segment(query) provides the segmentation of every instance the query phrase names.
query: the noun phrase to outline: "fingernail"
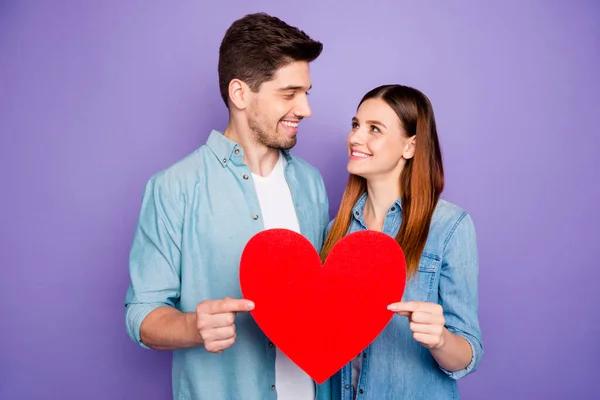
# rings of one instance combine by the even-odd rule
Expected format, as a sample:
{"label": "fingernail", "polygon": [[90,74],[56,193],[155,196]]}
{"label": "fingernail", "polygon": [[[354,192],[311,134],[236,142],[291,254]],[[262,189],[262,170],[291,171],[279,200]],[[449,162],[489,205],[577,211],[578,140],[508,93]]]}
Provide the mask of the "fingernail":
{"label": "fingernail", "polygon": [[387,306],[387,309],[393,311],[395,311],[396,307],[393,305],[391,304]]}
{"label": "fingernail", "polygon": [[253,309],[255,305],[254,304],[253,302],[250,302],[246,304],[246,309],[249,310]]}

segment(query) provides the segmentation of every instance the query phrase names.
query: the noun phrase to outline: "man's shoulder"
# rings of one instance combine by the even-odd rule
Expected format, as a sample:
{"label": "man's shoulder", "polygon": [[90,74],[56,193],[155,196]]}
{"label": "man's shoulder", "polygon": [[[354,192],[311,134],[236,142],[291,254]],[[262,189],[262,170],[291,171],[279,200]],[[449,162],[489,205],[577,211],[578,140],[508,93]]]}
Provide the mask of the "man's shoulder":
{"label": "man's shoulder", "polygon": [[154,174],[150,179],[155,185],[171,192],[180,192],[185,190],[185,188],[201,179],[201,175],[206,172],[206,161],[212,156],[214,156],[206,144],[204,144],[173,163],[167,167]]}

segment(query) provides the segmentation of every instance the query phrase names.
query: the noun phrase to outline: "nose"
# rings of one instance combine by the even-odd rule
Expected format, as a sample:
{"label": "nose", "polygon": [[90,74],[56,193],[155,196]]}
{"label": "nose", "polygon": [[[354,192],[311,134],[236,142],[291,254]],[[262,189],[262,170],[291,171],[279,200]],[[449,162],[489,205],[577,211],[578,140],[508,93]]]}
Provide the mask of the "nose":
{"label": "nose", "polygon": [[351,130],[349,134],[349,143],[352,145],[360,145],[364,144],[364,134],[363,136],[362,131],[360,128],[355,130]]}
{"label": "nose", "polygon": [[297,96],[299,97],[299,102],[294,111],[295,116],[299,117],[300,118],[308,118],[312,115],[312,111],[311,108],[309,104],[308,97],[305,95],[301,96]]}

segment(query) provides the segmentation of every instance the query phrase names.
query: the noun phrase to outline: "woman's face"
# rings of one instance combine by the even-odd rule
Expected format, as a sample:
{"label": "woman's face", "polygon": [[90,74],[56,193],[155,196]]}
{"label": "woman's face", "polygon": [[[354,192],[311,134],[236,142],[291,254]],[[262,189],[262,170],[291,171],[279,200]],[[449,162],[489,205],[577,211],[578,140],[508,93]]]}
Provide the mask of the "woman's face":
{"label": "woman's face", "polygon": [[414,154],[415,136],[409,137],[402,126],[399,118],[392,108],[383,100],[379,98],[365,100],[360,106],[355,116],[352,120],[352,129],[349,134],[347,140],[349,159],[347,167],[349,173],[357,175],[367,179],[398,179],[407,159],[411,158]]}

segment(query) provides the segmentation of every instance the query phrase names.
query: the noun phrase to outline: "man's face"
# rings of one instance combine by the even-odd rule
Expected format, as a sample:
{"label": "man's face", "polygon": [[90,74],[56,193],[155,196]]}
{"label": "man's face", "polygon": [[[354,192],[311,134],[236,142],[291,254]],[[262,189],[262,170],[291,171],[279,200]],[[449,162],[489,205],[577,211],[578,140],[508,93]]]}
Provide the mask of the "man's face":
{"label": "man's face", "polygon": [[277,149],[291,149],[295,145],[299,122],[304,118],[308,118],[312,114],[307,97],[311,84],[309,64],[307,62],[297,61],[286,65],[276,71],[272,80],[263,83],[257,93],[251,93],[250,105],[247,109],[248,124],[255,141],[267,147]]}

